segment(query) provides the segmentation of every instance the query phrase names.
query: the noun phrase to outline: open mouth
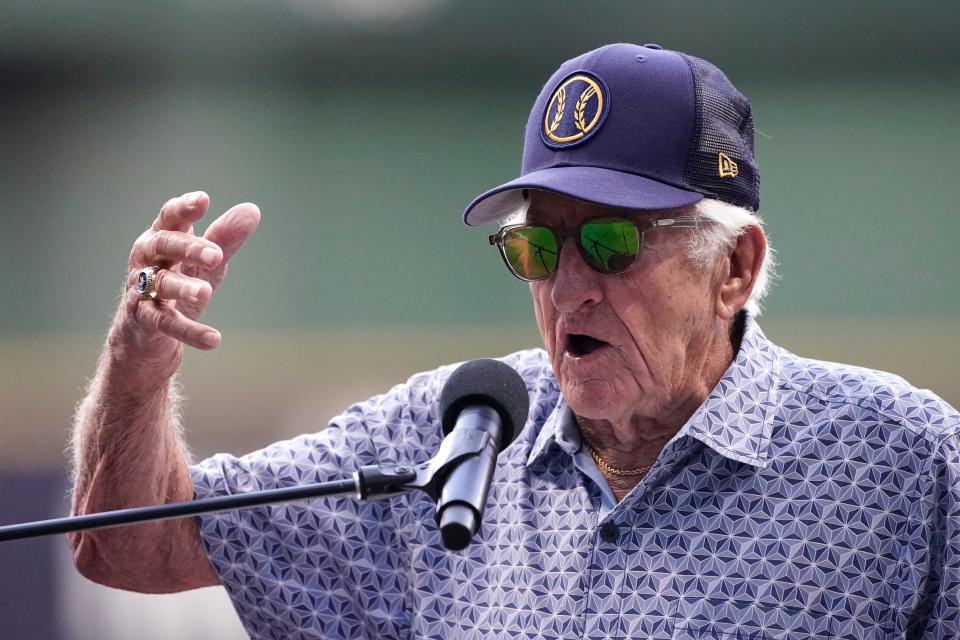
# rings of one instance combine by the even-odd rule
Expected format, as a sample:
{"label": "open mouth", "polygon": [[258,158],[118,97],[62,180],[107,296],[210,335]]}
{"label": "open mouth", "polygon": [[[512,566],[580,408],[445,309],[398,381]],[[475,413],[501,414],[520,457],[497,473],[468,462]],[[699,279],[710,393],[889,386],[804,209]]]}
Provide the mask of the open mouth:
{"label": "open mouth", "polygon": [[566,352],[575,357],[580,357],[588,355],[609,344],[608,343],[585,334],[570,334],[567,339],[567,343]]}

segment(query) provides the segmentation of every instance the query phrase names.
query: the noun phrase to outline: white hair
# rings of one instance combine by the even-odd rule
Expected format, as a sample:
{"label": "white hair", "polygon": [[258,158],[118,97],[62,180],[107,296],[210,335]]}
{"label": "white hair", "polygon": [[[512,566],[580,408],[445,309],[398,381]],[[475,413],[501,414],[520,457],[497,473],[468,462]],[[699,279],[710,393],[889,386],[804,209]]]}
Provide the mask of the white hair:
{"label": "white hair", "polygon": [[[757,226],[763,231],[763,220],[756,214],[747,209],[713,199],[705,198],[693,206],[693,212],[695,216],[709,220],[713,223],[700,226],[695,232],[690,234],[688,244],[689,257],[695,265],[703,269],[711,268],[724,252],[732,248],[739,237],[745,233],[750,226]],[[768,240],[761,264],[751,293],[744,307],[750,314],[756,316],[760,315],[762,302],[776,279],[776,266],[775,253]]]}
{"label": "white hair", "polygon": [[[745,208],[708,198],[704,198],[692,207],[692,215],[713,222],[702,225],[689,235],[688,246],[689,257],[696,267],[705,270],[712,267],[725,251],[730,250],[750,226],[757,226],[763,231],[763,220],[755,213]],[[760,268],[750,295],[744,307],[752,316],[759,316],[762,310],[762,302],[777,278],[775,253],[768,240]],[[527,197],[517,210],[499,221],[500,227],[524,222],[531,200]]]}

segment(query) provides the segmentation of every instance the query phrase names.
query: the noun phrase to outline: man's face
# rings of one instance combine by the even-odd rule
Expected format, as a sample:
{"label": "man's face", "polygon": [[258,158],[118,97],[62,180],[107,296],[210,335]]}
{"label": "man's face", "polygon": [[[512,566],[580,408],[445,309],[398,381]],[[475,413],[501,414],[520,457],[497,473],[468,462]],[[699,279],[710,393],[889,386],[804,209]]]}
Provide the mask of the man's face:
{"label": "man's face", "polygon": [[[574,412],[587,419],[617,421],[636,417],[657,420],[667,419],[687,402],[703,365],[704,354],[717,327],[713,290],[714,270],[700,270],[689,262],[684,243],[695,229],[664,229],[645,232],[641,257],[625,272],[607,275],[596,272],[585,263],[572,238],[564,240],[557,272],[547,279],[530,283],[538,328],[564,395]],[[544,192],[533,192],[527,220],[557,228],[573,229],[586,220],[616,214],[612,210]],[[638,215],[667,217],[657,212]]]}

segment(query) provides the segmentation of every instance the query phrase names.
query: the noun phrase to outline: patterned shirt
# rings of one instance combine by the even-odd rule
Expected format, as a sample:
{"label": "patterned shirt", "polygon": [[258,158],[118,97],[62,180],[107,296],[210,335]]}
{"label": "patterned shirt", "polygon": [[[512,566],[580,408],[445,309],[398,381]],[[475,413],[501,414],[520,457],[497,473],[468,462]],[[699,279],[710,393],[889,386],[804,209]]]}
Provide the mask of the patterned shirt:
{"label": "patterned shirt", "polygon": [[[749,316],[739,353],[713,391],[661,453],[653,469],[618,503],[584,453],[544,351],[520,351],[502,359],[522,374],[532,399],[528,422],[514,442],[500,454],[480,532],[464,552],[448,552],[442,547],[431,500],[419,492],[368,503],[331,498],[203,516],[200,529],[208,554],[252,638],[522,639],[625,638],[752,640],[811,638],[960,638],[960,415],[942,400],[888,373],[800,358],[769,342]],[[366,464],[416,464],[428,460],[441,442],[436,400],[453,365],[415,376],[386,393],[350,407],[324,429],[239,458],[219,454],[191,468],[198,498],[338,479]]]}

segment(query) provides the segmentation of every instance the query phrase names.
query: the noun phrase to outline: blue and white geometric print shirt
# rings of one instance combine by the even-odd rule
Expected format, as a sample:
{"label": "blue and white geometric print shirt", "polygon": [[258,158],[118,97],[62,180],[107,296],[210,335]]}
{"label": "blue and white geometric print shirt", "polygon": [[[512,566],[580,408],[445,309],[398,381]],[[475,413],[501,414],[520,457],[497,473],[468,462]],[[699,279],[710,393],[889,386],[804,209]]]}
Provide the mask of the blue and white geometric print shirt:
{"label": "blue and white geometric print shirt", "polygon": [[[370,504],[331,498],[202,516],[201,531],[208,554],[252,638],[419,639],[564,639],[637,638],[719,640],[960,638],[960,415],[942,400],[887,373],[800,358],[770,343],[749,316],[740,350],[716,388],[662,452],[651,472],[622,501],[604,506],[603,478],[573,460],[582,453],[560,426],[569,412],[543,350],[521,351],[502,359],[520,372],[530,392],[531,408],[526,428],[500,455],[481,529],[467,550],[451,553],[442,547],[430,498],[417,492]],[[417,375],[384,394],[352,406],[321,430],[239,458],[220,454],[191,468],[198,498],[340,479],[365,464],[418,464],[430,458],[441,442],[436,400],[453,365]]]}

